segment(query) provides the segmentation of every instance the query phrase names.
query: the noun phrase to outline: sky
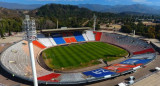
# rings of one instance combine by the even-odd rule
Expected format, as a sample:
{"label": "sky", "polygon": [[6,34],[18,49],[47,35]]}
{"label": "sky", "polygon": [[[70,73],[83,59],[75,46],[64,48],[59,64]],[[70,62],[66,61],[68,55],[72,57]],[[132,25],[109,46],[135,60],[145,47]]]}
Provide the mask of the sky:
{"label": "sky", "polygon": [[109,5],[125,5],[136,4],[140,4],[153,5],[160,6],[160,0],[0,0],[2,2],[18,3],[25,4],[46,4],[51,3],[66,4],[70,4],[74,5],[81,4],[94,4]]}

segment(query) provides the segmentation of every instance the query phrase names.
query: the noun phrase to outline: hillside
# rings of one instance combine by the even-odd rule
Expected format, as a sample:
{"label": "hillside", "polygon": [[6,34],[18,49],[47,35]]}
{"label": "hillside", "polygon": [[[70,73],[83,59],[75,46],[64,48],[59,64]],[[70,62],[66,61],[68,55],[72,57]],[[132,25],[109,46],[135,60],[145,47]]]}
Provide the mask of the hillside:
{"label": "hillside", "polygon": [[23,12],[23,11],[16,10],[12,10],[0,7],[0,14],[1,18],[9,18],[18,17],[22,16]]}
{"label": "hillside", "polygon": [[42,16],[44,20],[48,19],[49,20],[48,22],[52,23],[52,25],[56,23],[58,19],[59,21],[60,28],[61,26],[74,27],[81,27],[83,23],[87,21],[87,20],[92,18],[94,13],[91,11],[85,8],[79,8],[78,6],[68,5],[52,4],[48,4],[50,5],[45,5],[37,9],[30,12],[30,16],[31,15],[35,17],[41,17],[42,19]]}

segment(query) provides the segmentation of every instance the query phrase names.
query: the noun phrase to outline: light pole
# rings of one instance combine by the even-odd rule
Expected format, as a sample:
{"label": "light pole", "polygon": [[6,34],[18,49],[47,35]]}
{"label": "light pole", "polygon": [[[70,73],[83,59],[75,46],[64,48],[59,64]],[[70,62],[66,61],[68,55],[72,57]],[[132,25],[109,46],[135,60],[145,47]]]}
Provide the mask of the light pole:
{"label": "light pole", "polygon": [[30,19],[29,15],[26,15],[24,20],[23,21],[23,27],[25,31],[26,35],[25,36],[25,40],[29,41],[28,42],[29,49],[31,61],[32,68],[32,72],[33,76],[34,86],[38,86],[37,76],[36,71],[35,61],[34,56],[33,45],[32,41],[33,41],[37,39],[36,30],[35,20],[34,19]]}
{"label": "light pole", "polygon": [[94,13],[94,23],[93,28],[94,26],[94,30],[95,32],[96,24],[96,20],[97,18]]}
{"label": "light pole", "polygon": [[57,21],[57,30],[58,28],[58,19]]}

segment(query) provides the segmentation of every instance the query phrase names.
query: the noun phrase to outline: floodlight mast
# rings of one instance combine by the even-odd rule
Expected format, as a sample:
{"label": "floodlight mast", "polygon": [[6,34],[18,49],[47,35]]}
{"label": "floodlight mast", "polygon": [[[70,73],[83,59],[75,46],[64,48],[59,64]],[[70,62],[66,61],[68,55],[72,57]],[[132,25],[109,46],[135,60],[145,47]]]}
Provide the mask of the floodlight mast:
{"label": "floodlight mast", "polygon": [[96,20],[97,18],[94,13],[94,23],[93,28],[94,26],[94,30],[95,32],[96,24]]}
{"label": "floodlight mast", "polygon": [[36,71],[35,61],[34,56],[33,45],[32,41],[36,40],[37,39],[36,30],[35,20],[33,19],[31,20],[29,16],[30,15],[26,15],[24,20],[23,21],[23,27],[25,31],[26,35],[25,33],[25,40],[29,41],[28,42],[30,55],[32,68],[32,72],[33,76],[34,86],[38,86],[37,76]]}
{"label": "floodlight mast", "polygon": [[57,19],[57,30],[58,28],[58,23],[59,23]]}
{"label": "floodlight mast", "polygon": [[133,30],[133,34],[135,38],[135,30]]}

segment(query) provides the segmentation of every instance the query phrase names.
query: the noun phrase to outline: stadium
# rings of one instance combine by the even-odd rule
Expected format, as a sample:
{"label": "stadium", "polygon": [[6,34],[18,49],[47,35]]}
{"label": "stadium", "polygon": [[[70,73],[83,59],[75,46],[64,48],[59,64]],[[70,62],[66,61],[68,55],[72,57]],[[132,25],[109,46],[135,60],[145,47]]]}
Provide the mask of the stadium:
{"label": "stadium", "polygon": [[[139,70],[156,59],[157,55],[156,52],[150,43],[147,42],[142,39],[126,35],[115,33],[110,33],[102,31],[94,31],[88,28],[72,28],[68,29],[46,30],[39,31],[37,35],[37,40],[33,41],[34,53],[36,61],[36,68],[38,79],[39,84],[62,85],[73,85],[86,84],[99,81],[111,79],[116,77],[120,77],[123,75],[136,72],[138,70]],[[15,76],[27,81],[33,81],[32,75],[31,62],[29,56],[28,42],[24,40],[21,40],[6,49],[1,55],[0,62],[3,69],[14,76]],[[106,64],[110,61],[121,59],[122,58],[124,59],[119,62],[115,63],[111,65]],[[86,68],[94,65],[94,68]],[[100,66],[95,66],[99,64],[104,64]],[[77,69],[79,71],[73,71]]]}

